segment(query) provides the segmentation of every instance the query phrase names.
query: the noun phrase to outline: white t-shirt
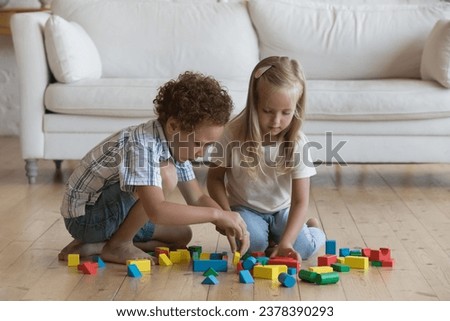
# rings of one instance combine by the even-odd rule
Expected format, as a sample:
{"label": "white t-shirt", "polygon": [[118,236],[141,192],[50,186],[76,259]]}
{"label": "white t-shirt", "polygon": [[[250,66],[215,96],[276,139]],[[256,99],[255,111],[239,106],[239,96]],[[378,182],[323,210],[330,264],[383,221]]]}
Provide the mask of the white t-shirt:
{"label": "white t-shirt", "polygon": [[300,139],[294,150],[295,155],[294,168],[287,174],[280,174],[274,165],[275,156],[278,154],[279,144],[264,147],[265,161],[257,165],[257,169],[252,176],[248,167],[241,167],[240,149],[235,142],[231,142],[229,137],[226,132],[221,142],[224,153],[224,158],[213,157],[215,161],[222,159],[222,164],[226,169],[225,179],[230,205],[233,206],[239,205],[248,207],[262,213],[269,213],[278,211],[289,207],[291,202],[291,194],[292,180],[297,179],[310,177],[316,174],[316,170],[312,162],[311,156],[307,147],[308,140],[304,134],[300,132]]}

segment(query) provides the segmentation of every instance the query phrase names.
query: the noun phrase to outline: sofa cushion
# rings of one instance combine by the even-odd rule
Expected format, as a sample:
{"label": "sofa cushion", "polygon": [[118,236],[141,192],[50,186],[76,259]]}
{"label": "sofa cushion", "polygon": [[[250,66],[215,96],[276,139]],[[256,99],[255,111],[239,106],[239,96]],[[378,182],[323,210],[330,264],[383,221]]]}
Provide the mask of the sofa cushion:
{"label": "sofa cushion", "polygon": [[423,79],[430,79],[438,82],[445,87],[450,88],[450,20],[439,20],[436,24],[427,39],[423,53],[421,65],[421,75]]}
{"label": "sofa cushion", "polygon": [[95,45],[82,27],[74,22],[69,22],[58,16],[53,15],[47,21],[44,28],[45,44],[48,62],[51,70],[54,76],[59,82],[68,83],[84,79],[97,79],[101,77],[102,73],[102,67],[99,54]]}
{"label": "sofa cushion", "polygon": [[[424,119],[450,117],[450,91],[433,81],[389,79],[391,80],[341,81],[312,80],[308,82],[308,102],[306,114],[308,120],[389,120]],[[123,79],[101,79],[99,80],[85,80],[70,84],[51,84],[45,92],[45,102],[47,109],[56,113],[78,115],[129,117],[154,117],[153,102],[157,89],[164,80],[141,79],[137,80]],[[237,81],[222,81],[221,83],[227,88],[235,104],[233,115],[239,113],[245,105],[247,92],[247,83]]]}
{"label": "sofa cushion", "polygon": [[52,0],[52,12],[61,16],[68,20],[77,22],[86,30],[98,48],[103,66],[103,77],[170,79],[187,70],[198,71],[222,79],[248,79],[253,67],[259,61],[257,37],[244,3],[180,2],[137,0]]}
{"label": "sofa cushion", "polygon": [[[104,78],[96,80],[85,80],[69,84],[54,83],[48,86],[45,93],[45,103],[46,109],[56,113],[79,115],[104,116],[129,117],[150,117],[154,116],[153,105],[153,100],[156,96],[158,88],[167,81],[164,79],[134,79],[112,78]],[[231,80],[222,80],[220,82],[228,91],[233,100],[234,105],[233,114],[240,112],[245,105],[247,92],[247,81]]]}
{"label": "sofa cushion", "polygon": [[427,37],[437,20],[450,16],[450,6],[444,3],[436,3],[428,5],[413,4],[409,5],[338,5],[291,0],[249,0],[249,11],[260,40],[261,59],[273,55],[286,55],[296,59],[303,65],[308,79],[347,79],[408,78],[420,78],[420,64],[423,47]]}

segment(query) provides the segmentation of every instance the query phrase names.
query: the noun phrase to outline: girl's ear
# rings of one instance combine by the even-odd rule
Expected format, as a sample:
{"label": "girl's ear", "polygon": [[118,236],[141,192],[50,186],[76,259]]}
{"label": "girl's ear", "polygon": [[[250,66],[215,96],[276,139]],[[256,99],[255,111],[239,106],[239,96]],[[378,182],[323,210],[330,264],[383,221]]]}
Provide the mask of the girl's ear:
{"label": "girl's ear", "polygon": [[175,118],[171,117],[170,116],[166,123],[166,130],[168,135],[172,135],[179,132],[180,130],[180,126],[179,122]]}

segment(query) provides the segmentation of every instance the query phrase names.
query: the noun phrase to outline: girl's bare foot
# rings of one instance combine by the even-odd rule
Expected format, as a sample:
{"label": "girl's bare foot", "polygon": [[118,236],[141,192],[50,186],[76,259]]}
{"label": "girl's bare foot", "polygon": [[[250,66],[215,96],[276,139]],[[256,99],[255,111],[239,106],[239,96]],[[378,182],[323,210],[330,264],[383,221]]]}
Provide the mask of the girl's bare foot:
{"label": "girl's bare foot", "polygon": [[306,223],[307,226],[310,227],[314,227],[319,228],[320,226],[319,221],[315,218],[310,218]]}
{"label": "girl's bare foot", "polygon": [[86,257],[94,255],[98,255],[101,253],[102,249],[105,244],[104,242],[98,243],[84,243],[80,241],[75,239],[66,246],[61,251],[58,255],[59,260],[66,262],[68,254],[80,254],[80,257]]}
{"label": "girl's bare foot", "polygon": [[122,264],[126,264],[126,261],[132,259],[148,259],[152,260],[152,257],[148,254],[135,246],[134,246],[133,242],[125,242],[115,243],[109,242],[105,244],[101,253],[101,257],[104,261],[109,262]]}

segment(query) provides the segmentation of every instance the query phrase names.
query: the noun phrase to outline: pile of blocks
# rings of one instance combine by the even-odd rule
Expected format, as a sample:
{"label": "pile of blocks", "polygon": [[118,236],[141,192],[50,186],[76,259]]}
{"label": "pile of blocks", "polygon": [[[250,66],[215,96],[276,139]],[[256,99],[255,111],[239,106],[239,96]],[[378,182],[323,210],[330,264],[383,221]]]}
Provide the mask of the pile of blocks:
{"label": "pile of blocks", "polygon": [[67,266],[70,267],[76,267],[78,271],[82,272],[83,274],[96,275],[97,273],[98,268],[104,268],[105,264],[102,259],[98,256],[93,256],[93,261],[89,261],[81,263],[80,260],[80,255],[78,254],[68,254],[67,261]]}

